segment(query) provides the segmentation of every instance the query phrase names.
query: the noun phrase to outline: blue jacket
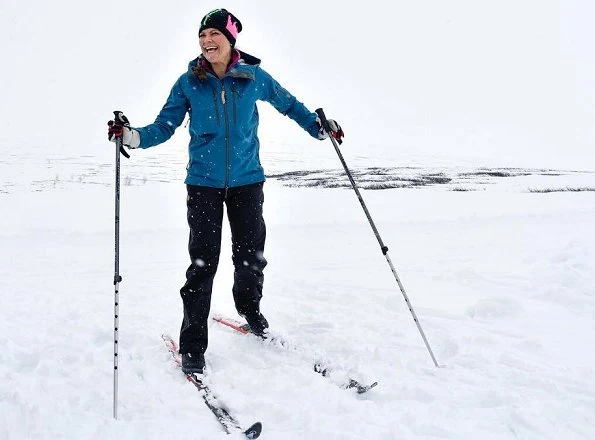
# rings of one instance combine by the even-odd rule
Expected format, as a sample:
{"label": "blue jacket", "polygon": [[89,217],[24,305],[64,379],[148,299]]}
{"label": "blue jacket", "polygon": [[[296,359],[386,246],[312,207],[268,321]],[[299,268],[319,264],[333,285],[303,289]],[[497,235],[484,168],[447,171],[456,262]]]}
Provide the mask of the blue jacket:
{"label": "blue jacket", "polygon": [[199,61],[199,57],[189,63],[189,69],[176,81],[166,102],[153,124],[137,129],[140,134],[140,148],[147,148],[160,144],[169,139],[188,113],[190,117],[189,127],[190,137],[186,184],[220,188],[235,187],[265,181],[265,175],[259,159],[259,142],[257,134],[259,119],[256,101],[260,100],[269,102],[281,113],[294,120],[313,137],[318,138],[317,115],[308,109],[259,66],[260,60],[244,53],[240,53],[242,59],[234,66],[230,68],[221,80],[209,71],[201,81],[193,71]]}

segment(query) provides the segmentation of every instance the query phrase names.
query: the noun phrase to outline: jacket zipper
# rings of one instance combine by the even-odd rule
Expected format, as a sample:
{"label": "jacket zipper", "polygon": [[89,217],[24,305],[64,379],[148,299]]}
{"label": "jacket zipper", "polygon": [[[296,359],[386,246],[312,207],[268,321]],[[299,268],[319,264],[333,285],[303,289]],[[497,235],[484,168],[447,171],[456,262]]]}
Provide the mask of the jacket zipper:
{"label": "jacket zipper", "polygon": [[229,133],[229,126],[228,109],[226,100],[225,87],[223,80],[221,82],[221,98],[223,105],[224,110],[225,130],[226,152],[226,160],[225,181],[224,183],[225,199],[227,199],[227,195],[229,182],[229,168],[230,156]]}
{"label": "jacket zipper", "polygon": [[235,84],[232,80],[232,86],[231,84],[232,90],[231,88],[232,93],[232,97],[233,115],[233,123],[236,124],[237,122],[236,100],[236,96],[237,92],[235,88]]}
{"label": "jacket zipper", "polygon": [[212,92],[213,96],[213,101],[215,110],[217,125],[219,125],[220,121],[219,109],[218,106],[217,93],[215,89],[213,88]]}

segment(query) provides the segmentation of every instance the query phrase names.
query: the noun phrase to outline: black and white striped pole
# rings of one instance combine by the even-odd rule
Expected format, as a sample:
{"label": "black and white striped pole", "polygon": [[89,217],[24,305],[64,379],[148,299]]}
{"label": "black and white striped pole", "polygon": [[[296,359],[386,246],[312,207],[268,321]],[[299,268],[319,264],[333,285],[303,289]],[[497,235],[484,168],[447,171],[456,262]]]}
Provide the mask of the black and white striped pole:
{"label": "black and white striped pole", "polygon": [[118,354],[119,332],[119,285],[122,280],[119,270],[119,255],[120,233],[120,153],[129,158],[129,156],[123,146],[123,126],[130,124],[121,111],[114,111],[114,121],[110,121],[110,127],[114,131],[116,148],[115,149],[115,250],[114,293],[114,364],[113,387],[113,415],[114,419],[118,420]]}
{"label": "black and white striped pole", "polygon": [[410,302],[410,301],[388,254],[388,247],[384,244],[368,210],[366,205],[340,150],[337,141],[332,134],[332,130],[322,108],[318,108],[316,112],[321,122],[322,126],[329,136],[331,141],[355,192],[377,239],[382,252],[386,259],[397,282],[405,301],[409,309],[435,366],[440,367],[433,353],[423,330]]}

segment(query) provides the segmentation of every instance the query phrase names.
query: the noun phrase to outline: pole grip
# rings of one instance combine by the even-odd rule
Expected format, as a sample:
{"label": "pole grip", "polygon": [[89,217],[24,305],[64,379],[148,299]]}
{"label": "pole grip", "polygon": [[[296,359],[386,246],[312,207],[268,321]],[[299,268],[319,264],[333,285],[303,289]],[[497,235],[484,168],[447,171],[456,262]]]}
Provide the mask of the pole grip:
{"label": "pole grip", "polygon": [[332,131],[329,125],[328,121],[322,108],[319,108],[315,110],[315,111],[319,118],[322,126],[327,133],[331,133]]}
{"label": "pole grip", "polygon": [[121,154],[127,158],[130,158],[130,156],[124,148],[122,144],[123,134],[123,127],[131,127],[128,118],[124,115],[122,111],[113,111],[114,115],[114,121],[109,121],[110,126],[114,126],[119,127],[119,133],[115,133],[116,139],[116,143]]}
{"label": "pole grip", "polygon": [[130,127],[128,126],[130,126],[128,118],[124,115],[122,111],[113,111],[114,115],[114,121],[115,125],[124,126]]}

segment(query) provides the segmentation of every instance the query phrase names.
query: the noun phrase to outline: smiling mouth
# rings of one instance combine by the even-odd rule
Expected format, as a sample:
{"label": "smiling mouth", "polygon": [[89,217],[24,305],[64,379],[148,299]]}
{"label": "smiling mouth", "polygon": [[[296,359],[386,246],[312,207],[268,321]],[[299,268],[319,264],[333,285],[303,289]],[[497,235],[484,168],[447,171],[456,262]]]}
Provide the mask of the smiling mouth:
{"label": "smiling mouth", "polygon": [[204,48],[205,52],[209,54],[215,52],[218,48],[215,46],[209,46]]}

